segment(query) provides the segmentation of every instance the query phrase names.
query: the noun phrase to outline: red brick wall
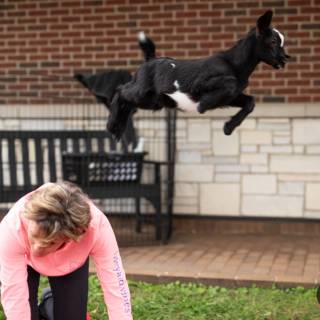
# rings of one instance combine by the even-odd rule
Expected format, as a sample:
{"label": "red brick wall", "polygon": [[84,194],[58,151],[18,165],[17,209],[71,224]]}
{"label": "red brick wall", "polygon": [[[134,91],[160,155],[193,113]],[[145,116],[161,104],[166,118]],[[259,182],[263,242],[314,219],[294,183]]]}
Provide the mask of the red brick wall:
{"label": "red brick wall", "polygon": [[289,54],[293,55],[295,60],[282,71],[273,71],[270,67],[260,65],[251,80],[249,92],[255,94],[258,102],[320,102],[320,0],[261,0],[243,1],[151,0],[0,0],[0,103],[48,103],[94,101],[80,86],[71,80],[71,75],[77,72],[95,72],[107,68],[127,68],[134,71],[141,61],[142,57],[137,45],[136,35],[138,31],[143,30],[156,41],[158,55],[183,59],[204,57],[229,47],[255,24],[256,18],[267,9],[274,9],[274,24],[285,36],[285,45]]}

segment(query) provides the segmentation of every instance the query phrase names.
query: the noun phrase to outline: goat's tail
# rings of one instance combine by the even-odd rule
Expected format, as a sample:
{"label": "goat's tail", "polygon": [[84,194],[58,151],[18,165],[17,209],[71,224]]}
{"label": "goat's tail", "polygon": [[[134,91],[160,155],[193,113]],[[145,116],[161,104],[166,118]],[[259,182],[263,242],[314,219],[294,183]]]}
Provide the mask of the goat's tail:
{"label": "goat's tail", "polygon": [[154,43],[151,39],[146,36],[144,32],[139,32],[138,37],[139,45],[144,55],[145,61],[155,58],[155,52],[156,48]]}

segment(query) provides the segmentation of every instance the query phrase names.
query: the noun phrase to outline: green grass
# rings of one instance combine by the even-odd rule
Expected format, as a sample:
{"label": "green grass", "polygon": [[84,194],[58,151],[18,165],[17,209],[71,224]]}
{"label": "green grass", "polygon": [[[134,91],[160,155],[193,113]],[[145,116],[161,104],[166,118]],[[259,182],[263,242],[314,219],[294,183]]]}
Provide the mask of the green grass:
{"label": "green grass", "polygon": [[[129,282],[132,299],[134,320],[252,320],[320,320],[320,309],[316,300],[316,289],[311,289],[297,288],[284,290],[273,288],[268,289],[255,287],[247,288],[228,289],[220,287],[207,286],[192,284],[175,283],[156,285],[139,282]],[[90,276],[89,311],[93,320],[102,320],[107,319],[107,315],[99,282],[95,276]],[[5,320],[2,310],[0,316],[0,320]],[[41,285],[46,286],[47,282],[42,280]]]}

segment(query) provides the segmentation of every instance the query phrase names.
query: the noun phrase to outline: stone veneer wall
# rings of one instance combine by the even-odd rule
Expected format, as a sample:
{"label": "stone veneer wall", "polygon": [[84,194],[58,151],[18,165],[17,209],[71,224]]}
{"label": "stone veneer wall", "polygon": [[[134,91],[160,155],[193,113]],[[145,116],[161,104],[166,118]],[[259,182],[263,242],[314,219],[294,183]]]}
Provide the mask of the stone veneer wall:
{"label": "stone veneer wall", "polygon": [[[234,108],[212,111],[202,115],[179,113],[177,125],[177,147],[174,208],[175,215],[183,214],[207,216],[287,217],[292,218],[320,218],[320,104],[258,104],[255,110],[231,136],[225,136],[222,131],[223,124],[228,117],[239,110]],[[20,105],[1,105],[0,129],[10,130],[33,129],[105,129],[105,109],[97,105]],[[151,151],[153,139],[159,139],[165,135],[165,124],[156,119],[157,116],[162,117],[163,113],[152,113],[152,119],[136,117],[135,126],[143,133],[146,143],[145,147]],[[157,158],[165,160],[165,145],[160,145],[156,151]]]}
{"label": "stone veneer wall", "polygon": [[258,105],[255,110],[231,136],[225,136],[221,130],[226,119],[226,115],[234,114],[238,109],[218,110],[196,117],[184,114],[180,114],[177,126],[177,154],[175,200],[174,213],[207,216],[287,217],[292,218],[320,218],[320,105],[312,104],[287,104],[273,105]]}

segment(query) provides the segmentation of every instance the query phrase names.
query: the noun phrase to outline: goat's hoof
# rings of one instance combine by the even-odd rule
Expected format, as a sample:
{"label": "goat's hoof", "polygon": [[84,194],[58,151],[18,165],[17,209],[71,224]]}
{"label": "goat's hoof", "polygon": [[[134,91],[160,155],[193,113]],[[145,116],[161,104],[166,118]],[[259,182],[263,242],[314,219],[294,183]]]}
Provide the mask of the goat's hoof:
{"label": "goat's hoof", "polygon": [[197,108],[198,113],[202,114],[207,110],[205,110],[199,105]]}
{"label": "goat's hoof", "polygon": [[231,135],[234,129],[232,126],[228,125],[228,123],[225,123],[223,129],[225,135]]}
{"label": "goat's hoof", "polygon": [[124,132],[124,129],[120,127],[115,125],[116,126],[107,126],[107,130],[111,135],[114,140],[118,142],[121,138]]}

